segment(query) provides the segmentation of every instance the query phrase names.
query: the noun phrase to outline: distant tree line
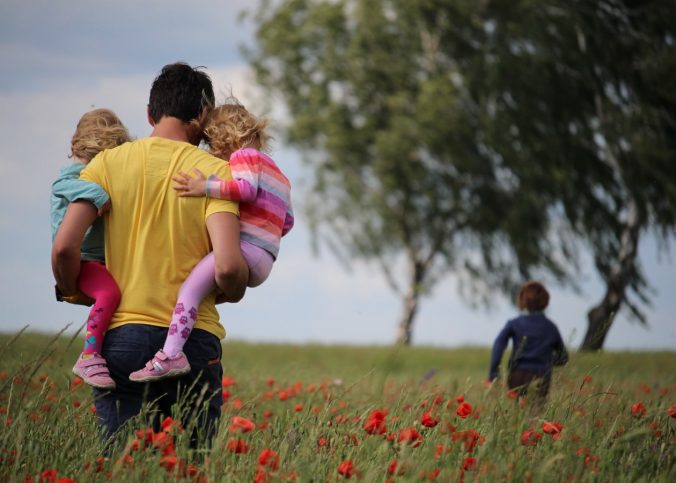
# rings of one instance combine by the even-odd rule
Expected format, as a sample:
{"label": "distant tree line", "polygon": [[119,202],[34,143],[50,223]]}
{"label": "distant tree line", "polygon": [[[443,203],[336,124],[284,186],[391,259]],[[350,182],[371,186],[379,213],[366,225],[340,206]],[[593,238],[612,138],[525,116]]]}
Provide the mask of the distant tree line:
{"label": "distant tree line", "polygon": [[[259,83],[273,96],[281,97],[290,115],[284,140],[301,150],[313,174],[312,196],[304,203],[316,237],[330,245],[343,260],[375,260],[404,303],[396,341],[408,345],[420,300],[446,273],[458,276],[466,299],[478,303],[497,290],[510,295],[524,279],[537,277],[575,286],[582,252],[590,253],[607,291],[588,314],[588,327],[581,349],[600,349],[616,314],[623,307],[645,324],[643,308],[649,301],[649,277],[638,263],[639,241],[649,231],[666,243],[676,232],[676,94],[673,81],[676,70],[676,8],[672,1],[574,0],[336,0],[330,1],[288,0],[263,3],[253,15],[257,41],[245,50]],[[393,268],[404,259],[406,274]]]}

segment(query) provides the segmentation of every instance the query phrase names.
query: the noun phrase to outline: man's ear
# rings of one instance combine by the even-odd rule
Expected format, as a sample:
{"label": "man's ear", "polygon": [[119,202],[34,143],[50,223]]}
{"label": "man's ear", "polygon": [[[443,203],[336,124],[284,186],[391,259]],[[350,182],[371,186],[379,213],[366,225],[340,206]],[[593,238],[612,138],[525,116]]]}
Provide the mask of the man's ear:
{"label": "man's ear", "polygon": [[150,108],[151,107],[147,106],[147,120],[149,124],[153,127],[155,126],[155,123],[152,118],[150,112]]}

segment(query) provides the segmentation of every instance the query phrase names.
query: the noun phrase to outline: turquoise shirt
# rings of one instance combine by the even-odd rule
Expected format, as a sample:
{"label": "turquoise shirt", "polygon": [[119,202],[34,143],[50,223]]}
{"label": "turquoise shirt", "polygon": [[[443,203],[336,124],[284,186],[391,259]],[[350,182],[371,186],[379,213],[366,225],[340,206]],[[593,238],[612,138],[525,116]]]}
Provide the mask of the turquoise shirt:
{"label": "turquoise shirt", "polygon": [[[78,179],[85,164],[76,162],[62,169],[59,176],[52,185],[51,203],[51,224],[53,241],[58,229],[62,222],[69,203],[78,200],[86,200],[95,205],[98,211],[109,199],[108,194],[98,184]],[[86,261],[105,261],[104,242],[104,229],[103,218],[99,217],[87,231],[84,237],[81,247],[81,260]]]}

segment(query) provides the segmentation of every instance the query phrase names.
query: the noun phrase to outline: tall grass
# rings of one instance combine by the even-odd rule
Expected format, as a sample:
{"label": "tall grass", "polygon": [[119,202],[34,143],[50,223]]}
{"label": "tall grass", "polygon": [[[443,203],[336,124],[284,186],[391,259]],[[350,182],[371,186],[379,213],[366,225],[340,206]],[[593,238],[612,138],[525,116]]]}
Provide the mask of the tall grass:
{"label": "tall grass", "polygon": [[[439,481],[675,481],[674,456],[676,421],[668,412],[676,402],[676,353],[629,353],[573,354],[567,367],[557,370],[548,403],[541,409],[527,401],[513,399],[499,384],[489,388],[484,385],[490,351],[485,348],[456,349],[266,345],[231,342],[224,343],[225,397],[222,420],[211,449],[199,452],[189,449],[188,428],[181,430],[177,423],[158,434],[148,428],[149,412],[139,415],[119,436],[119,444],[107,447],[99,437],[90,390],[69,372],[82,345],[79,339],[25,333],[0,336],[0,348],[4,348],[0,371],[0,481],[58,481],[59,477],[79,481],[336,481],[347,477],[369,481],[418,481],[432,479]],[[374,410],[386,409],[383,434],[369,434],[364,427]],[[235,416],[251,421],[256,427],[247,433],[231,425]],[[472,405],[472,413],[463,419],[456,412],[461,398]],[[279,465],[258,459],[262,450],[271,449],[279,459]],[[555,422],[563,427],[558,435],[543,432],[543,423]],[[398,441],[412,428],[420,435],[420,441]],[[423,426],[422,417],[427,412],[438,423],[432,427]],[[522,434],[531,429],[533,436],[522,445]],[[387,471],[396,460],[392,474]]]}

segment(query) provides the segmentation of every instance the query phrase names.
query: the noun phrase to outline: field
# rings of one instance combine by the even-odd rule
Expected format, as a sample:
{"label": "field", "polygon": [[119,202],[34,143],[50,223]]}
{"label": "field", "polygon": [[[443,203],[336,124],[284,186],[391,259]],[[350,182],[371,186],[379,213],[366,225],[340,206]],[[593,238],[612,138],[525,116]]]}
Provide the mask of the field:
{"label": "field", "polygon": [[106,453],[97,435],[91,392],[69,372],[82,344],[80,338],[24,334],[0,336],[0,419],[0,481],[210,481],[336,481],[347,479],[366,481],[611,481],[675,482],[676,405],[676,353],[638,353],[572,354],[568,366],[557,370],[548,404],[540,411],[527,399],[519,401],[498,384],[488,388],[484,383],[489,356],[487,347],[457,349],[264,345],[229,342],[224,343],[223,416],[211,452],[194,453],[188,450],[187,438],[178,421],[166,421],[165,430],[154,434],[139,418],[122,437],[123,444]]}

